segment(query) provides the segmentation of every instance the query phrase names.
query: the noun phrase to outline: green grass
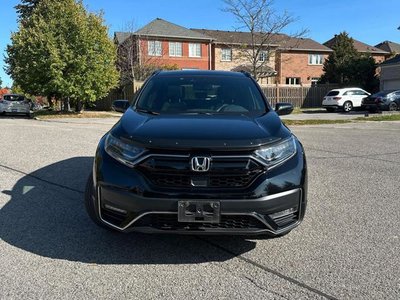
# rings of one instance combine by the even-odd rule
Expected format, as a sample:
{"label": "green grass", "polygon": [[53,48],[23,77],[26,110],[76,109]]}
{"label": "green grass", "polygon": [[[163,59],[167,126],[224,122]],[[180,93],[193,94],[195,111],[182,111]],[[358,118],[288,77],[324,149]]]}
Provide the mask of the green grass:
{"label": "green grass", "polygon": [[400,114],[391,114],[389,115],[376,116],[368,117],[360,117],[355,119],[355,120],[360,121],[400,121]]}
{"label": "green grass", "polygon": [[351,120],[322,120],[318,119],[310,120],[288,120],[282,119],[283,123],[288,126],[303,125],[312,125],[331,124],[339,124],[350,123],[353,121]]}
{"label": "green grass", "polygon": [[36,117],[40,119],[47,119],[68,118],[108,118],[119,117],[114,113],[102,111],[96,112],[81,112],[83,113],[75,112],[74,112],[52,111],[42,110],[44,111],[40,111],[34,112],[34,117]]}

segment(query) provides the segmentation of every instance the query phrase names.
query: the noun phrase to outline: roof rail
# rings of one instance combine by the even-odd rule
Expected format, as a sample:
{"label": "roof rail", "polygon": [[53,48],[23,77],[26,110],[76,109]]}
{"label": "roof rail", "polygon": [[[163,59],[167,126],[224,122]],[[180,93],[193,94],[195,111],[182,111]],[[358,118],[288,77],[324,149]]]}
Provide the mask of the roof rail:
{"label": "roof rail", "polygon": [[154,76],[162,71],[161,69],[156,69],[158,70],[153,71],[151,75],[150,76],[150,77]]}
{"label": "roof rail", "polygon": [[242,70],[239,72],[243,74],[247,77],[251,77],[251,74],[249,72]]}

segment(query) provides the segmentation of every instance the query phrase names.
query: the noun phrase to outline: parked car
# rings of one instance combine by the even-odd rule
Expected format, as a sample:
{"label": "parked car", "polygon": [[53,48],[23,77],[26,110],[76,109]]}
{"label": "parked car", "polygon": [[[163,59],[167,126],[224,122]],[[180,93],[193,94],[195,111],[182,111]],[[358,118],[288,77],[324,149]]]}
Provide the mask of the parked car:
{"label": "parked car", "polygon": [[305,213],[307,198],[307,169],[303,146],[287,127],[282,123],[278,115],[289,114],[293,109],[292,104],[278,103],[273,110],[256,82],[249,74],[235,72],[186,70],[188,71],[157,71],[147,80],[133,104],[112,129],[101,138],[94,159],[93,174],[89,176],[85,194],[85,201],[87,212],[94,222],[101,226],[125,232],[132,231],[201,234],[283,235],[299,225]]}
{"label": "parked car", "polygon": [[368,111],[384,110],[395,111],[399,109],[400,107],[400,90],[390,90],[386,91],[382,91],[364,98],[362,104],[363,109],[370,110]]}
{"label": "parked car", "polygon": [[129,106],[130,104],[128,100],[115,100],[112,105],[112,109],[115,111],[120,112],[125,112]]}
{"label": "parked car", "polygon": [[5,114],[5,113],[12,114],[25,114],[29,116],[31,115],[31,102],[26,99],[25,96],[16,94],[5,94],[0,101],[0,113]]}
{"label": "parked car", "polygon": [[342,88],[340,89],[334,89],[328,92],[326,96],[323,98],[322,107],[326,108],[327,112],[332,112],[337,109],[341,109],[345,112],[349,112],[355,108],[361,108],[362,99],[371,94],[362,89],[358,88]]}

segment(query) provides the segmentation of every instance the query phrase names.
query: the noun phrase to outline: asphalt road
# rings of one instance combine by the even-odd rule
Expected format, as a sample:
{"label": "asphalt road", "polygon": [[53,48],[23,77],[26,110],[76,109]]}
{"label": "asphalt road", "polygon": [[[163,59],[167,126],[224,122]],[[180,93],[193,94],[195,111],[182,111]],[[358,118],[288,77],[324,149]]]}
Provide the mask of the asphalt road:
{"label": "asphalt road", "polygon": [[52,122],[7,118],[0,118],[0,299],[69,299],[73,298],[154,299],[336,299],[400,299],[400,123],[363,123],[336,125],[292,127],[305,146],[309,168],[309,202],[305,220],[300,226],[285,237],[267,240],[232,237],[202,237],[111,233],[95,226],[84,212],[83,195],[84,184],[89,173],[97,141],[117,119],[57,121]]}

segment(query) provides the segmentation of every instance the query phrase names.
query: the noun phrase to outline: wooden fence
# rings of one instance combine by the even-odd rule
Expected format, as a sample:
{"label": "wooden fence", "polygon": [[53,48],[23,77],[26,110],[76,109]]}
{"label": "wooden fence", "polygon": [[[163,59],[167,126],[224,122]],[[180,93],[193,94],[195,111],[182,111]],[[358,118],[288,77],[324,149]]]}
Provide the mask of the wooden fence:
{"label": "wooden fence", "polygon": [[330,85],[320,85],[308,87],[299,87],[281,86],[275,85],[277,86],[262,86],[263,91],[270,103],[273,107],[278,102],[288,102],[293,104],[293,106],[301,108],[306,108],[321,107],[323,98],[327,93],[330,89],[337,88],[337,86]]}
{"label": "wooden fence", "polygon": [[[287,102],[292,103],[294,107],[305,108],[321,107],[323,98],[327,93],[330,90],[338,87],[331,85],[320,85],[308,87],[296,87],[275,85],[273,86],[261,86],[262,89],[270,104],[274,107],[277,102]],[[132,101],[136,92],[140,89],[143,84],[143,82],[136,81],[135,84],[129,84],[114,90],[106,97],[96,102],[96,108],[99,110],[110,110],[113,101],[120,99],[124,99]]]}
{"label": "wooden fence", "polygon": [[132,101],[136,92],[138,91],[143,84],[143,82],[135,81],[135,83],[133,84],[129,84],[119,88],[113,90],[105,97],[101,99],[96,101],[96,109],[99,110],[111,110],[112,103],[116,100],[124,99],[127,100]]}

